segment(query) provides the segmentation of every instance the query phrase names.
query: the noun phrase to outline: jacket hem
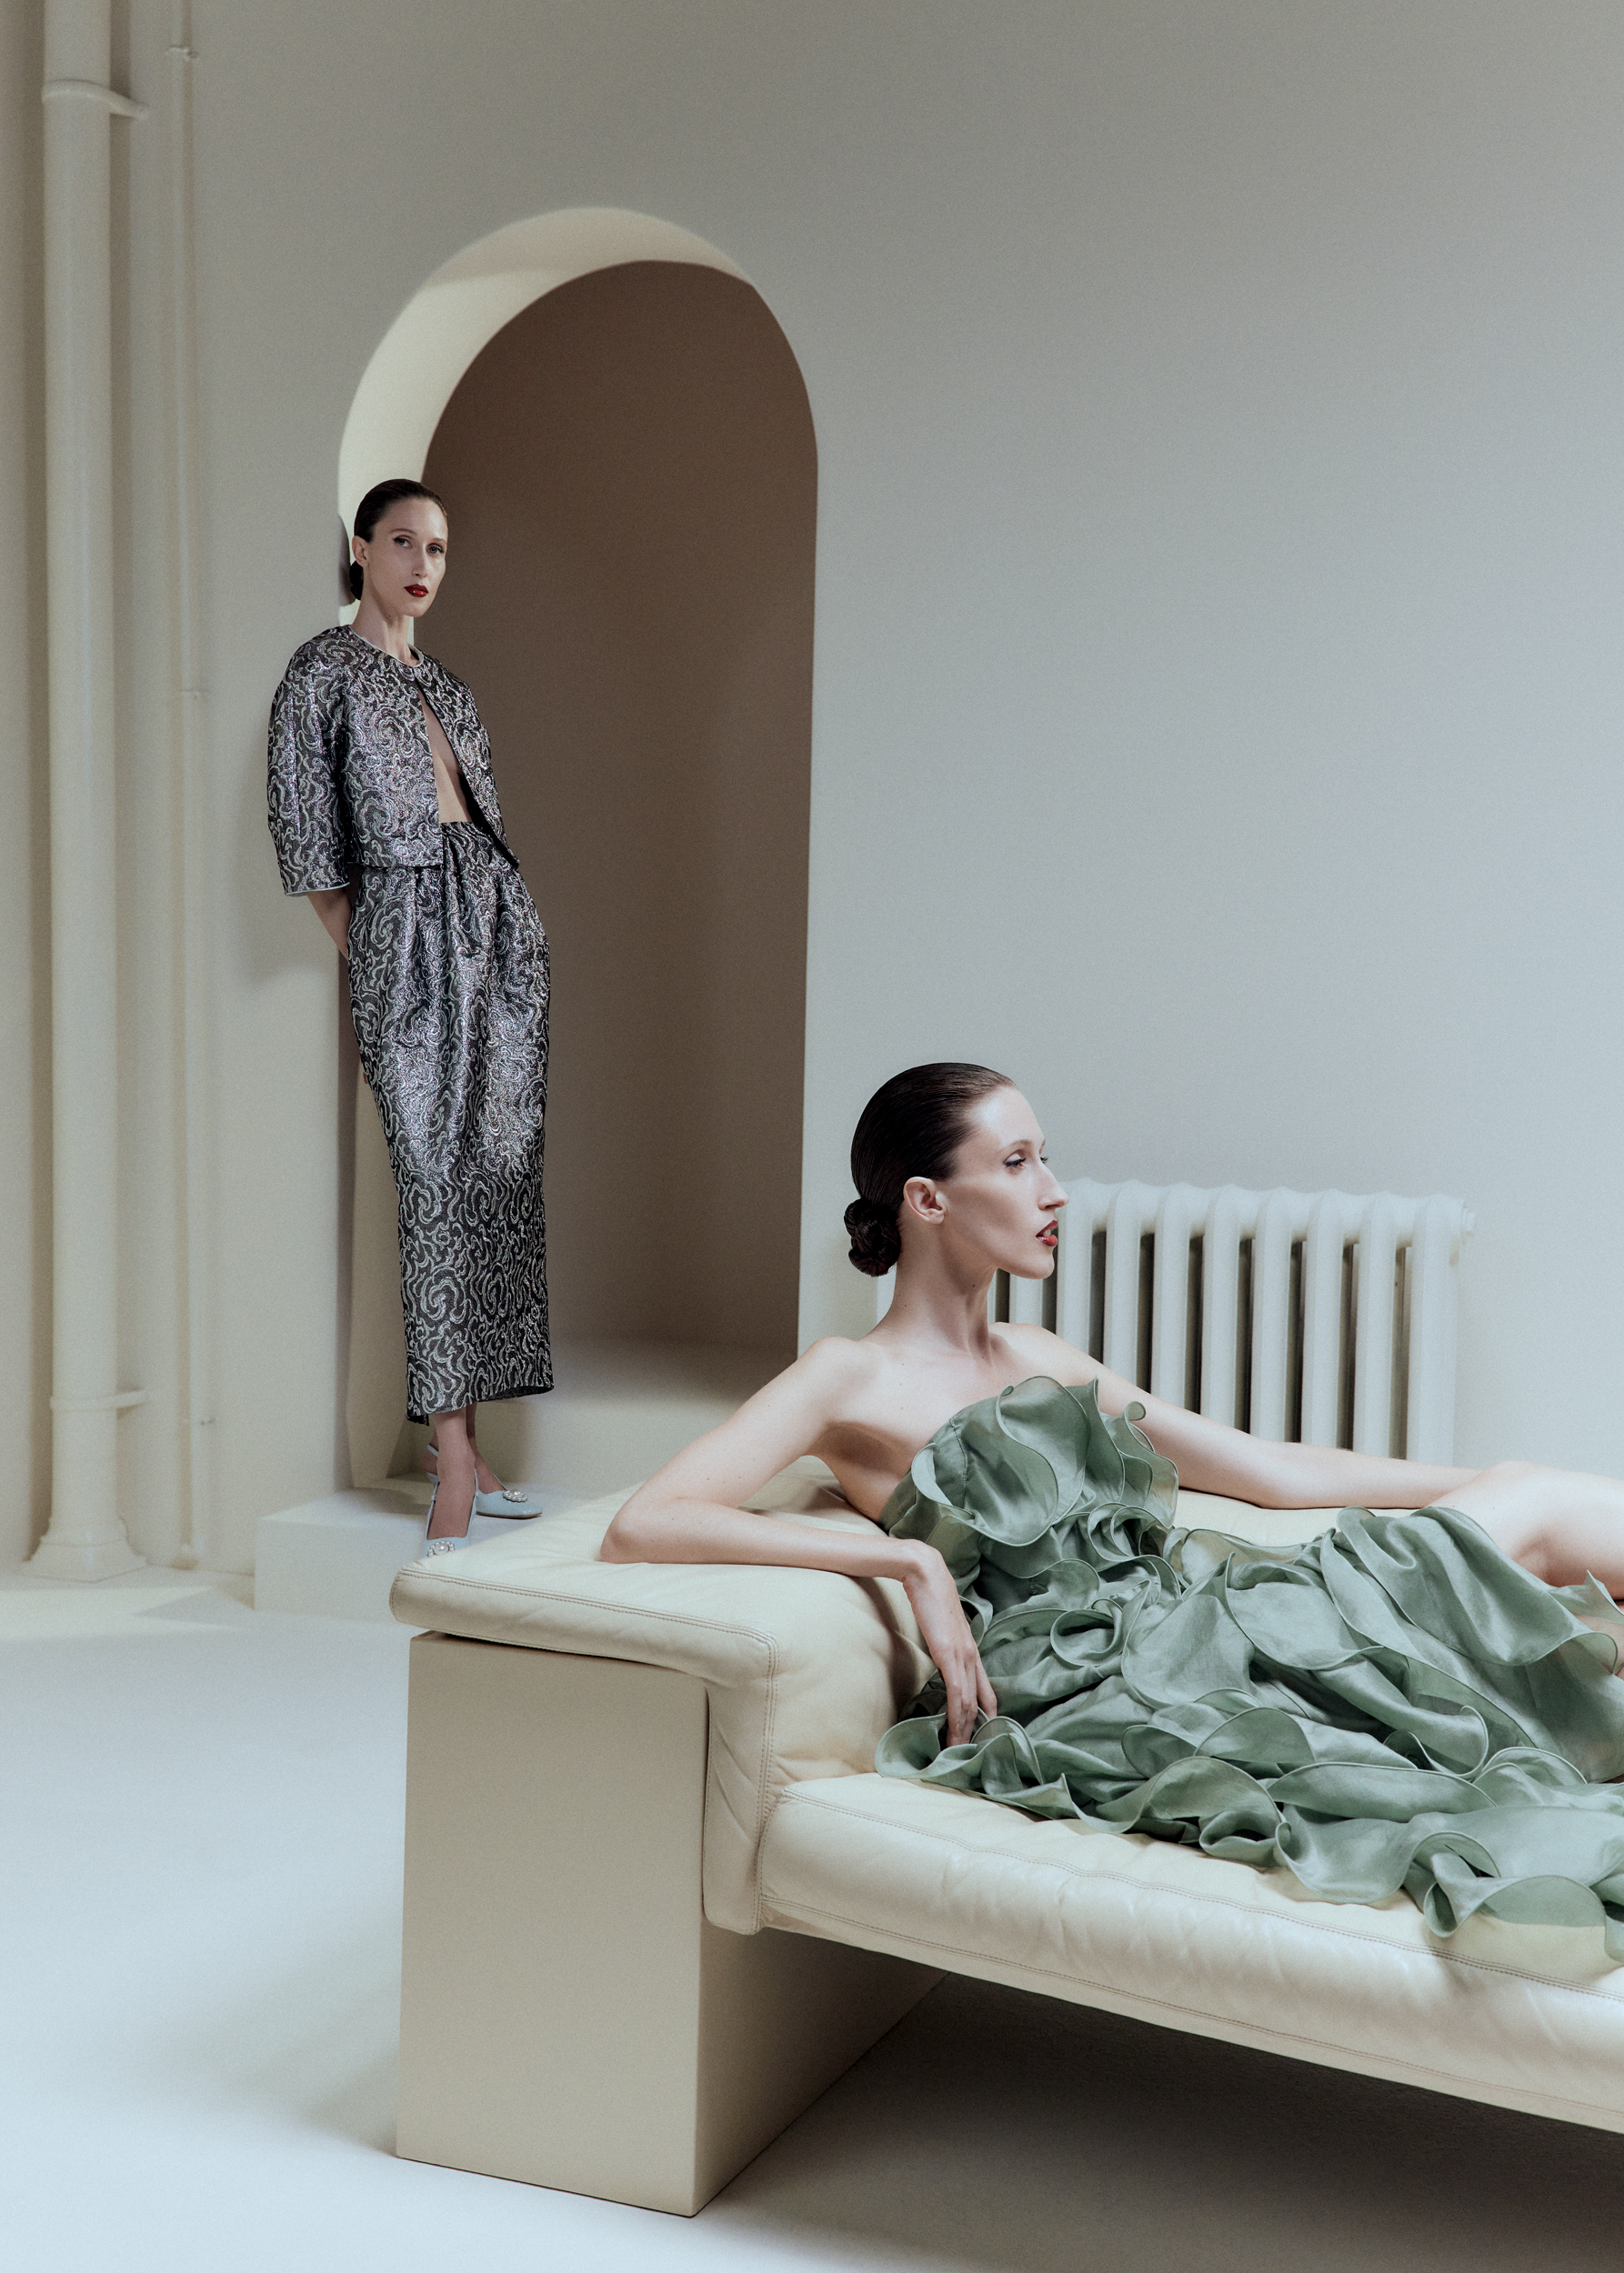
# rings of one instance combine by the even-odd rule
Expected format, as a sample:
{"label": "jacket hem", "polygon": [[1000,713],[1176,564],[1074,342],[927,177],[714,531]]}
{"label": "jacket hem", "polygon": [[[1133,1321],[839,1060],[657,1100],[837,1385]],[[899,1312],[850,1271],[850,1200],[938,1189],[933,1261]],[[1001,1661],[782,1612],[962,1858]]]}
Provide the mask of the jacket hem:
{"label": "jacket hem", "polygon": [[353,871],[329,878],[314,878],[308,881],[284,882],[283,888],[286,896],[304,896],[313,892],[346,889],[351,885]]}

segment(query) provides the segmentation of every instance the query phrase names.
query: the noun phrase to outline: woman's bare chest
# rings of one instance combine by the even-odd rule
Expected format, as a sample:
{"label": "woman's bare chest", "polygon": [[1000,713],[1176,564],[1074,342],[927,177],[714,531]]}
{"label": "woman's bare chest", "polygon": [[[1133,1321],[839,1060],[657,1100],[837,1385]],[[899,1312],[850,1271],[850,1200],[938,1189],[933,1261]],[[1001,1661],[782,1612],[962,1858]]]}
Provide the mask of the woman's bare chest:
{"label": "woman's bare chest", "polygon": [[1014,1349],[997,1349],[992,1365],[944,1367],[897,1381],[880,1383],[827,1426],[814,1451],[833,1469],[847,1497],[864,1514],[876,1518],[918,1453],[956,1414],[998,1393],[1033,1370]]}
{"label": "woman's bare chest", "polygon": [[418,694],[435,775],[438,814],[441,822],[466,822],[470,817],[466,802],[459,763],[443,727],[426,694]]}

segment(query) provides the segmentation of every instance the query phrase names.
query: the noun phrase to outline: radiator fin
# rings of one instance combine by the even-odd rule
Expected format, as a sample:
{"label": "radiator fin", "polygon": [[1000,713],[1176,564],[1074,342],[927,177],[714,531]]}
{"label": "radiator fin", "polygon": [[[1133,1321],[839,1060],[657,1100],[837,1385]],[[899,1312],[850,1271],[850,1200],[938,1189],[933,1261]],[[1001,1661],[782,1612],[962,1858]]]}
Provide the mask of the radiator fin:
{"label": "radiator fin", "polygon": [[[989,1295],[989,1317],[1046,1327],[1156,1396],[1272,1441],[1300,1441],[1449,1465],[1453,1456],[1458,1259],[1474,1220],[1459,1199],[1318,1192],[1098,1184],[1084,1179],[1067,1186],[1057,1270],[1050,1281],[997,1278]],[[877,1317],[889,1307],[890,1277],[877,1283]]]}

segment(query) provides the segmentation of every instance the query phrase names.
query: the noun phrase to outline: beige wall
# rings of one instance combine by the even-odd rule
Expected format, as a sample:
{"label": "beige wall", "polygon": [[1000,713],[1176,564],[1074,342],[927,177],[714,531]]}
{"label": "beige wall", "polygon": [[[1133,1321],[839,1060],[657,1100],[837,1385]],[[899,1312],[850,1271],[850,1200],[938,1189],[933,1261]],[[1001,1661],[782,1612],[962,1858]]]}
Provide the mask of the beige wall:
{"label": "beige wall", "polygon": [[0,1563],[20,1560],[42,1529],[48,1511],[50,1270],[48,913],[44,885],[48,867],[43,576],[44,528],[40,82],[43,75],[40,35],[32,9],[0,10],[0,492],[7,501],[8,542],[4,546],[0,608],[0,805],[6,820],[0,839],[0,1378],[6,1386],[8,1448],[0,1475]]}
{"label": "beige wall", "polygon": [[556,1336],[637,1336],[795,1350],[799,1226],[783,1197],[800,1189],[816,459],[805,389],[781,330],[752,288],[708,268],[636,262],[566,284],[508,325],[476,360],[441,418],[425,476],[447,499],[454,530],[447,581],[420,640],[472,684],[491,734],[506,825],[549,932],[554,983],[546,1177],[550,1292]]}
{"label": "beige wall", "polygon": [[[327,1486],[342,1467],[339,1133],[347,1116],[331,951],[277,891],[263,826],[263,716],[286,654],[332,614],[335,458],[356,381],[395,315],[443,260],[506,222],[566,206],[617,205],[683,225],[738,263],[780,325],[807,384],[820,461],[804,1162],[801,1329],[857,1320],[866,1289],[841,1259],[846,1145],[861,1100],[898,1063],[947,1053],[1007,1065],[1035,1095],[1063,1173],[1459,1192],[1479,1217],[1465,1265],[1459,1447],[1623,1469],[1619,1006],[1624,982],[1614,868],[1624,822],[1619,284],[1624,20],[1611,0],[1350,0],[1335,9],[1260,0],[822,0],[815,9],[744,0],[322,4],[201,0],[196,12],[201,364],[206,507],[213,1025],[219,1558],[246,1561],[255,1516]],[[129,264],[131,496],[163,474],[150,238]],[[130,1378],[159,1384],[128,1444],[175,1437],[170,1293],[128,1323]],[[132,1194],[165,1188],[169,1101],[131,1089]],[[129,70],[137,95],[162,91],[168,8],[132,0]],[[162,139],[130,127],[132,218],[157,210]],[[149,1286],[166,1235],[133,1197],[125,1282]],[[125,567],[161,587],[165,546],[132,505]],[[130,673],[139,749],[161,746],[162,690]],[[7,1177],[40,1108],[6,1104]],[[156,1463],[145,1524],[161,1537],[165,1485]]]}

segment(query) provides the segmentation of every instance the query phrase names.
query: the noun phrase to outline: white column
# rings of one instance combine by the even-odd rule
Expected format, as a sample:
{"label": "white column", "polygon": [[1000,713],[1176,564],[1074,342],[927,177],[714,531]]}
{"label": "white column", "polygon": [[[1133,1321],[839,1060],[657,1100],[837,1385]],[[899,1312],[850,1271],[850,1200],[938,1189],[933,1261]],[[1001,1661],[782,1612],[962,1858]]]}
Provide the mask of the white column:
{"label": "white column", "polygon": [[210,1205],[210,978],[205,916],[210,875],[204,839],[207,793],[204,753],[197,559],[198,543],[192,104],[191,0],[172,0],[169,88],[171,412],[175,544],[174,589],[177,682],[175,688],[176,831],[180,852],[187,1384],[188,1513],[175,1567],[190,1567],[207,1561],[213,1510],[213,1335],[211,1312],[213,1209]]}
{"label": "white column", "polygon": [[52,1519],[32,1567],[48,1576],[95,1580],[140,1567],[116,1511],[116,1412],[142,1394],[118,1392],[116,1370],[116,978],[113,624],[110,114],[140,115],[105,85],[110,66],[110,0],[45,0],[45,211],[53,1036],[54,1438]]}

